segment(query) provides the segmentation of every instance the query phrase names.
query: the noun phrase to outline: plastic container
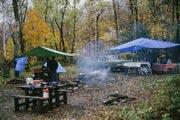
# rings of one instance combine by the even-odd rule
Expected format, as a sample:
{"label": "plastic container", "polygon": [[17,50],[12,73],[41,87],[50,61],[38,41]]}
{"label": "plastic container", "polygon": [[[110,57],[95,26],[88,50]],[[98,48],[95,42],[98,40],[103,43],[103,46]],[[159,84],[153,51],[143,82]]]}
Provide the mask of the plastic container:
{"label": "plastic container", "polygon": [[32,84],[33,84],[33,79],[31,78],[26,78],[26,83],[27,85]]}
{"label": "plastic container", "polygon": [[48,88],[44,88],[43,91],[43,96],[44,98],[48,98],[49,96],[49,92]]}

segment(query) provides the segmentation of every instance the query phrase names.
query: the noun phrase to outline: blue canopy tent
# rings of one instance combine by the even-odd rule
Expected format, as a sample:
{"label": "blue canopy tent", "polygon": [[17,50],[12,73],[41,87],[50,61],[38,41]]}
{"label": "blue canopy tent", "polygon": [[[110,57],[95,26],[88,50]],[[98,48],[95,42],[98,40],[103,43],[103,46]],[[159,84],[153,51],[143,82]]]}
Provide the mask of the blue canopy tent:
{"label": "blue canopy tent", "polygon": [[111,48],[110,50],[118,52],[135,52],[143,49],[146,48],[153,49],[151,48],[155,49],[159,49],[170,48],[175,47],[180,45],[180,44],[172,43],[173,42],[161,41],[156,40],[145,38],[141,38],[137,39],[133,41],[131,41],[127,43],[120,45],[116,47]]}

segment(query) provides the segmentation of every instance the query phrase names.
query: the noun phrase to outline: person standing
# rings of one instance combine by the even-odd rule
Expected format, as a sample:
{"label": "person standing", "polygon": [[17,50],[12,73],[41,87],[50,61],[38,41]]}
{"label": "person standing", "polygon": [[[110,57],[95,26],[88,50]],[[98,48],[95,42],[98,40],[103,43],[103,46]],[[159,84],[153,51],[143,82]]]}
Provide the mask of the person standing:
{"label": "person standing", "polygon": [[57,75],[56,71],[58,67],[58,63],[53,56],[52,58],[47,61],[47,65],[49,76],[51,82],[57,82]]}

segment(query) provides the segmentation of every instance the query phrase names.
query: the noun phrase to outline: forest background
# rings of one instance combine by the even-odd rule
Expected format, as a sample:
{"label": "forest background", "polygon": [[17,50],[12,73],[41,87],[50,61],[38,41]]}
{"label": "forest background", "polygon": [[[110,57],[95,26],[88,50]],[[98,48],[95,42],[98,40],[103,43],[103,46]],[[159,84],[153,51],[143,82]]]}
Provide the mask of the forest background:
{"label": "forest background", "polygon": [[38,46],[44,46],[61,51],[71,53],[80,52],[83,46],[90,41],[97,43],[101,40],[108,47],[120,44],[132,40],[136,38],[145,37],[156,39],[166,40],[178,43],[180,43],[180,17],[179,19],[180,9],[179,0],[84,0],[21,0],[1,0],[0,5],[1,22],[0,25],[0,57],[5,59],[0,60],[1,66],[4,60],[13,60],[14,57],[22,54],[26,51]]}

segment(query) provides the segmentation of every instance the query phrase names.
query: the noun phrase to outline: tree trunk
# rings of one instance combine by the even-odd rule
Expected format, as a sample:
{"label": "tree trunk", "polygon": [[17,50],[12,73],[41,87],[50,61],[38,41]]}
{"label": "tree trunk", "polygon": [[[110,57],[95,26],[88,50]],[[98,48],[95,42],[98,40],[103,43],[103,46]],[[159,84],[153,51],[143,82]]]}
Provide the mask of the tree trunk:
{"label": "tree trunk", "polygon": [[4,60],[3,62],[4,59],[3,47],[3,39],[4,38],[0,37],[0,57],[3,58],[3,59],[0,60],[0,66],[2,71],[3,65]]}
{"label": "tree trunk", "polygon": [[114,16],[114,20],[116,32],[116,39],[117,41],[119,37],[118,33],[119,35],[118,28],[118,21],[117,12],[115,0],[112,0],[113,6]]}
{"label": "tree trunk", "polygon": [[99,40],[99,19],[101,15],[103,12],[103,10],[101,10],[100,13],[97,14],[96,19],[96,28],[95,26],[96,29],[95,30],[96,34],[95,32],[96,38],[96,48],[98,54],[99,48],[99,44],[98,46]]}
{"label": "tree trunk", "polygon": [[54,23],[52,19],[50,22],[53,34],[54,38],[55,36],[55,32]]}
{"label": "tree trunk", "polygon": [[138,38],[138,32],[139,34],[138,25],[138,11],[137,0],[135,0],[134,10],[135,12],[135,38]]}
{"label": "tree trunk", "polygon": [[45,10],[45,20],[47,23],[47,18],[48,10],[48,6],[49,0],[46,0],[46,4],[45,7],[46,5]]}
{"label": "tree trunk", "polygon": [[23,30],[22,25],[23,24],[19,24],[20,28],[19,26],[19,37],[21,48],[21,53],[24,53],[25,51],[25,46],[23,37],[23,33],[22,28]]}
{"label": "tree trunk", "polygon": [[[131,10],[131,14],[132,14],[132,16],[134,16],[134,9],[133,9],[133,3],[132,0],[129,0],[129,3],[130,3],[130,10]],[[133,18],[134,18],[134,17]]]}
{"label": "tree trunk", "polygon": [[64,15],[62,15],[62,19],[60,23],[60,27],[61,25],[60,30],[60,41],[62,44],[61,43],[62,47],[63,52],[66,52],[65,44],[64,37],[64,31],[63,33],[64,25]]}
{"label": "tree trunk", "polygon": [[172,13],[171,17],[172,25],[174,25],[175,15],[175,0],[171,0],[171,4],[172,8],[171,9],[172,12],[171,15]]}
{"label": "tree trunk", "polygon": [[13,40],[14,48],[14,57],[19,56],[19,52],[18,54],[19,48],[19,41],[17,39],[17,34],[15,33],[16,34],[11,34],[12,40]]}
{"label": "tree trunk", "polygon": [[[18,39],[18,40],[20,44],[19,46],[20,46],[21,53],[24,53],[25,51],[24,41],[23,36],[23,29],[22,31],[23,27],[23,22],[24,22],[26,17],[27,7],[28,4],[25,5],[25,11],[23,15],[22,9],[24,8],[22,8],[24,4],[25,0],[20,4],[20,1],[18,0],[12,0],[12,4],[14,11],[15,20],[17,24],[17,33],[15,34],[18,34],[16,39]],[[27,0],[26,2],[28,3]]]}
{"label": "tree trunk", "polygon": [[131,13],[133,17],[132,16],[134,27],[133,25],[135,32],[135,38],[138,38],[138,5],[137,7],[138,3],[137,5],[137,0],[129,0]]}
{"label": "tree trunk", "polygon": [[19,12],[18,1],[19,0],[13,0],[12,3],[14,11],[14,13],[16,24],[15,23],[16,27],[16,30],[14,34],[13,32],[13,36],[12,39],[13,37],[14,49],[14,57],[20,55],[18,53],[20,44],[19,43],[19,32],[20,28],[19,30],[20,24],[19,26],[20,21],[19,23],[20,19]]}
{"label": "tree trunk", "polygon": [[64,9],[62,10],[61,15],[60,29],[60,45],[62,45],[63,52],[66,52],[66,50],[64,38],[64,31],[63,33],[64,27],[64,18],[66,11],[67,6],[68,4],[68,0],[66,0],[65,3]]}
{"label": "tree trunk", "polygon": [[176,32],[176,39],[177,43],[180,43],[180,19],[179,15],[180,9],[179,4],[180,6],[179,1],[180,0],[176,0],[176,19],[177,23]]}
{"label": "tree trunk", "polygon": [[19,10],[18,4],[18,0],[13,0],[12,2],[13,6],[15,19],[16,21],[20,21]]}
{"label": "tree trunk", "polygon": [[[54,20],[58,28],[60,34],[60,29],[61,29],[59,24],[58,23],[57,19],[55,17]],[[59,41],[59,45],[60,51],[62,49],[61,40],[59,35],[60,43]]]}
{"label": "tree trunk", "polygon": [[76,14],[75,9],[76,11],[76,4],[75,0],[73,2],[74,6],[72,7],[74,7],[74,11],[73,22],[73,36],[72,40],[71,53],[74,53],[75,42],[76,36]]}

